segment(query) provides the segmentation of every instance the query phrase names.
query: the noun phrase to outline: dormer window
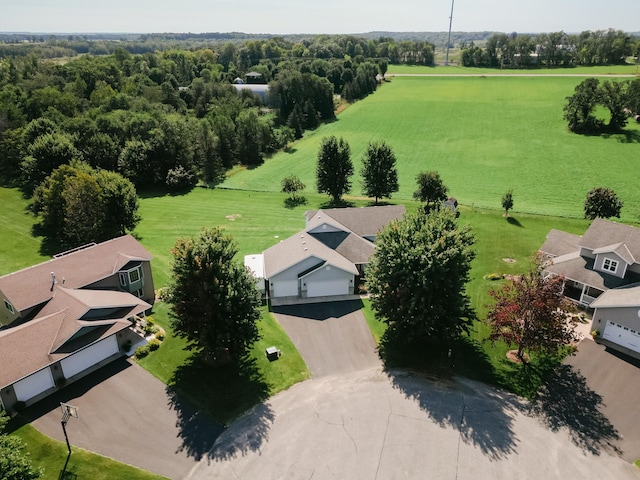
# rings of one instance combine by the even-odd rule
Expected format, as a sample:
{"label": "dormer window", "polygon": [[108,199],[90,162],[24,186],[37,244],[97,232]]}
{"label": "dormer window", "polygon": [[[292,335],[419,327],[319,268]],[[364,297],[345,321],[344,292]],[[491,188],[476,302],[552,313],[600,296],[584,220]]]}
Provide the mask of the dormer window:
{"label": "dormer window", "polygon": [[4,300],[4,303],[7,310],[12,314],[16,313],[15,312],[14,308],[12,304],[6,300]]}
{"label": "dormer window", "polygon": [[608,272],[614,273],[617,271],[618,263],[616,260],[608,259],[610,258],[605,258],[602,265],[603,270],[610,271]]}

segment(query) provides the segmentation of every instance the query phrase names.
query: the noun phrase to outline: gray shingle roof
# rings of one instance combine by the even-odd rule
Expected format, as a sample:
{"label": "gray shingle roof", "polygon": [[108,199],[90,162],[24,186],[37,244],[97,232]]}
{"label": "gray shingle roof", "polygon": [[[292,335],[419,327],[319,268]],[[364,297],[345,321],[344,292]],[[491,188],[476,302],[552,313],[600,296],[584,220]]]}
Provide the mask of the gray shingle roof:
{"label": "gray shingle roof", "polygon": [[588,249],[593,250],[622,243],[626,246],[630,254],[634,258],[636,262],[640,261],[640,229],[635,227],[603,219],[596,218],[592,223],[582,237],[580,245]]}
{"label": "gray shingle roof", "polygon": [[405,206],[390,205],[385,206],[379,206],[355,208],[341,208],[325,209],[313,211],[307,211],[306,216],[308,223],[310,229],[316,226],[327,220],[323,215],[332,219],[338,222],[352,232],[362,237],[369,236],[376,236],[382,229],[385,226],[393,220],[401,218],[406,211]]}
{"label": "gray shingle roof", "polygon": [[624,279],[606,273],[593,270],[594,259],[580,256],[578,252],[561,256],[553,259],[552,264],[548,265],[545,270],[552,273],[563,276],[568,279],[592,286],[601,290],[613,289],[640,280],[635,274],[629,273]]}
{"label": "gray shingle roof", "polygon": [[568,233],[560,230],[553,229],[546,235],[546,240],[540,248],[540,251],[546,254],[554,256],[562,256],[579,250],[579,243],[581,239],[581,236]]}
{"label": "gray shingle roof", "polygon": [[593,302],[591,303],[590,307],[595,308],[608,308],[631,307],[640,307],[640,284],[633,284],[606,291]]}

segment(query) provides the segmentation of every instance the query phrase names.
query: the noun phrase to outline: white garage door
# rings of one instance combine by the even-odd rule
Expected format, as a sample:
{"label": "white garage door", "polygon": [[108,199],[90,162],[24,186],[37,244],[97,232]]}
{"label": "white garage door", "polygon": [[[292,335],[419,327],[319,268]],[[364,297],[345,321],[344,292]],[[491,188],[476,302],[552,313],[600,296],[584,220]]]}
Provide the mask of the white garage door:
{"label": "white garage door", "polygon": [[54,382],[50,368],[47,367],[14,384],[14,388],[18,401],[26,401],[47,390],[50,388],[54,387]]}
{"label": "white garage door", "polygon": [[336,295],[344,295],[349,294],[349,279],[340,279],[342,280],[320,281],[307,281],[307,296],[310,297],[329,296]]}
{"label": "white garage door", "polygon": [[622,346],[632,350],[636,352],[640,352],[640,332],[628,328],[610,321],[607,321],[607,325],[603,334],[603,338]]}
{"label": "white garage door", "polygon": [[109,337],[62,360],[61,364],[63,372],[67,379],[86,369],[106,358],[118,352],[118,345],[114,334]]}
{"label": "white garage door", "polygon": [[276,281],[274,284],[274,297],[298,296],[298,280],[291,280],[287,281]]}

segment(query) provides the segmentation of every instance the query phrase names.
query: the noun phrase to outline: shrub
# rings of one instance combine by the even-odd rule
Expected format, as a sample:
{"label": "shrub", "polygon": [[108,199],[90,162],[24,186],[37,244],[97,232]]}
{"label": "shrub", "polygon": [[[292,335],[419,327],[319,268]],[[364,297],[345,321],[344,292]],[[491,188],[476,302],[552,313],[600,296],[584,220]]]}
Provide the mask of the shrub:
{"label": "shrub", "polygon": [[153,339],[149,341],[146,347],[147,347],[149,351],[153,351],[157,350],[160,346],[161,342],[157,339]]}
{"label": "shrub", "polygon": [[491,273],[489,274],[484,276],[485,279],[493,281],[500,280],[504,279],[503,278],[503,275],[498,273]]}
{"label": "shrub", "polygon": [[137,348],[135,352],[135,358],[137,359],[141,359],[147,356],[150,352],[150,348],[148,344]]}

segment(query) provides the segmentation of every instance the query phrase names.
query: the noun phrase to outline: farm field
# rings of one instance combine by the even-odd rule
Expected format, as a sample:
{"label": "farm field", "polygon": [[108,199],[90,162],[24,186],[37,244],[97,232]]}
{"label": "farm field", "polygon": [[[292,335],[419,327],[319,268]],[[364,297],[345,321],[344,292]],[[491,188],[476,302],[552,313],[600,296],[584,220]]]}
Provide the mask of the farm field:
{"label": "farm field", "polygon": [[341,136],[350,143],[355,168],[352,195],[361,196],[359,174],[362,155],[369,141],[383,139],[393,148],[398,160],[400,190],[393,198],[402,201],[410,199],[415,188],[415,175],[422,170],[437,170],[451,193],[464,205],[499,209],[502,194],[509,189],[513,190],[515,211],[558,216],[581,217],[584,199],[588,190],[597,186],[613,188],[625,204],[622,213],[622,221],[636,221],[640,212],[640,192],[632,172],[637,158],[640,139],[640,125],[630,122],[624,134],[590,137],[570,134],[562,117],[565,98],[572,94],[581,77],[397,77],[384,85],[374,94],[351,106],[339,115],[337,121],[320,127],[292,145],[290,152],[280,152],[256,169],[232,171],[222,186],[226,188],[260,191],[279,191],[281,179],[290,174],[297,174],[310,191],[315,191],[315,168],[317,153],[322,138],[329,135]]}
{"label": "farm field", "polygon": [[422,74],[445,75],[459,74],[468,75],[496,74],[533,75],[582,75],[586,76],[597,75],[637,75],[640,71],[637,65],[628,64],[624,65],[620,65],[562,68],[518,69],[507,69],[501,70],[493,68],[465,67],[455,65],[430,67],[426,66],[396,65],[389,65],[387,74]]}

